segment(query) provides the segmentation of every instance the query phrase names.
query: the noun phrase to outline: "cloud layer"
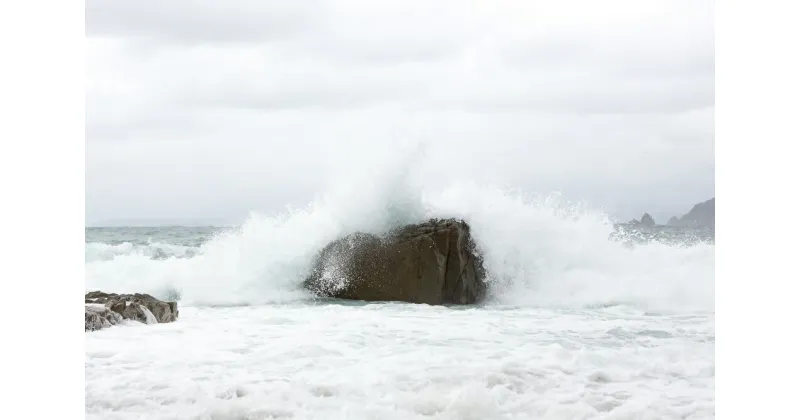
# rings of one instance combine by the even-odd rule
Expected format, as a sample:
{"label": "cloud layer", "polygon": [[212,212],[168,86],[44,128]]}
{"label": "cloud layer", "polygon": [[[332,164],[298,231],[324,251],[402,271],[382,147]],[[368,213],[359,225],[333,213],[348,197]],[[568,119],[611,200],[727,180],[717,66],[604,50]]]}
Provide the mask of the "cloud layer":
{"label": "cloud layer", "polygon": [[507,184],[534,191],[562,190],[569,196],[607,206],[626,219],[647,210],[657,215],[678,213],[713,195],[714,81],[713,1],[702,0],[640,1],[385,1],[325,1],[291,2],[258,0],[204,1],[87,1],[87,221],[124,217],[198,217],[238,219],[249,210],[274,211],[288,203],[303,204],[319,191],[337,166],[353,165],[375,153],[409,142],[428,142],[428,171],[439,180],[454,175],[453,161],[475,181]]}

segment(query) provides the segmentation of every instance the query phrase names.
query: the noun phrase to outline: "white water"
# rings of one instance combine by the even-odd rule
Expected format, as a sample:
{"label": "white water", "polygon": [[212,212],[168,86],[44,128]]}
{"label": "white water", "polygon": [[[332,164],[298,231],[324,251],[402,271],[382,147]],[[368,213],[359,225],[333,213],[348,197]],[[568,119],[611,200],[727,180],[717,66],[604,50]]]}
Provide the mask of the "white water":
{"label": "white water", "polygon": [[[358,230],[380,232],[391,226],[433,217],[462,217],[471,225],[493,283],[492,292],[494,302],[527,306],[580,307],[590,305],[627,304],[645,309],[662,311],[703,310],[714,311],[714,245],[706,244],[679,247],[656,243],[630,247],[608,239],[613,226],[604,214],[594,209],[569,205],[552,196],[535,198],[496,188],[467,183],[454,184],[441,188],[423,187],[411,170],[414,165],[402,160],[395,165],[383,161],[382,171],[366,172],[370,178],[363,175],[334,179],[333,188],[308,207],[272,216],[254,214],[238,231],[223,234],[197,248],[153,244],[144,248],[122,245],[87,244],[86,287],[92,290],[113,290],[117,292],[146,292],[162,296],[170,290],[179,290],[183,305],[225,305],[287,302],[309,298],[296,287],[304,277],[314,253],[338,236]],[[155,247],[169,250],[169,255],[183,258],[151,259]]]}
{"label": "white water", "polygon": [[[421,182],[425,172],[412,171],[409,161],[384,160],[370,173],[332,179],[332,188],[309,207],[274,216],[255,215],[236,232],[223,234],[207,242],[190,258],[153,259],[140,249],[97,258],[86,258],[86,289],[163,294],[172,289],[181,291],[180,318],[176,323],[151,325],[129,323],[86,335],[86,412],[92,419],[268,419],[710,419],[714,417],[714,245],[703,244],[681,247],[653,243],[629,247],[607,239],[613,227],[602,213],[589,208],[569,206],[552,197],[536,198],[464,182],[435,187]],[[349,305],[314,302],[297,288],[316,250],[339,235],[357,230],[378,232],[393,225],[432,217],[463,217],[470,223],[492,281],[490,301],[482,307],[463,309],[397,304]]]}
{"label": "white water", "polygon": [[394,420],[427,419],[654,419],[712,419],[714,415],[714,321],[705,316],[655,316],[618,307],[587,311],[499,307],[459,310],[421,305],[384,304],[359,306],[294,304],[253,307],[217,308],[182,308],[179,322],[155,325],[122,325],[86,335],[86,411],[89,419],[371,419]]}
{"label": "white water", "polygon": [[85,261],[88,263],[103,261],[110,261],[120,256],[140,256],[149,259],[164,259],[172,257],[181,258],[186,258],[195,256],[200,250],[196,247],[162,243],[152,243],[140,245],[127,242],[119,244],[111,244],[95,242],[86,243],[85,250]]}

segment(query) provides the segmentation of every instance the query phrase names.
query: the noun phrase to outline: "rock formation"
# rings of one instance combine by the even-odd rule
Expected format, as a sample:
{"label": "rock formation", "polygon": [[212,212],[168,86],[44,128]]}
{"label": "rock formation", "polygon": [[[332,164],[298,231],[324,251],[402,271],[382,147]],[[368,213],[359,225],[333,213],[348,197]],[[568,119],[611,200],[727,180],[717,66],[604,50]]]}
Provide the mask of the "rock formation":
{"label": "rock formation", "polygon": [[472,304],[481,301],[486,295],[485,273],[467,224],[462,221],[447,219],[406,226],[382,236],[362,233],[355,233],[328,244],[319,254],[312,267],[312,272],[304,283],[304,287],[320,296],[367,301],[401,301],[413,303],[440,304]]}
{"label": "rock formation", "polygon": [[648,227],[654,227],[656,224],[652,216],[647,213],[645,213],[642,218],[640,222],[641,225]]}
{"label": "rock formation", "polygon": [[646,227],[650,228],[656,226],[655,220],[653,218],[649,213],[645,213],[642,217],[641,220],[633,219],[626,223],[615,224],[616,228],[624,227],[628,227],[637,228]]}
{"label": "rock formation", "polygon": [[715,228],[715,198],[710,199],[710,200],[697,204],[685,215],[679,220],[679,225],[684,226],[700,226]]}
{"label": "rock formation", "polygon": [[101,304],[96,304],[90,303],[85,305],[85,331],[93,331],[108,327],[120,323],[123,319],[121,315],[116,312],[112,311],[107,307]]}
{"label": "rock formation", "polygon": [[85,294],[85,331],[92,331],[120,323],[124,319],[133,320],[148,324],[165,323],[177,320],[179,313],[176,302],[163,302],[147,294],[129,294],[121,295],[95,291]]}

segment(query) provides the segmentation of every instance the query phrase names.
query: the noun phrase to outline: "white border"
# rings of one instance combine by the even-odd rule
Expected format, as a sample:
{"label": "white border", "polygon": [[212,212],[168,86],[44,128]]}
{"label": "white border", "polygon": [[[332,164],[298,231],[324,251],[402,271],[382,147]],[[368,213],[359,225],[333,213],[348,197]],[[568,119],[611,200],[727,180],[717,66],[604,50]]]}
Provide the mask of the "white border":
{"label": "white border", "polygon": [[716,295],[717,323],[716,357],[719,368],[716,372],[716,414],[722,419],[776,419],[796,416],[798,364],[798,348],[793,346],[799,318],[795,304],[800,276],[794,265],[800,257],[800,248],[796,245],[798,238],[798,155],[792,151],[800,137],[797,127],[800,111],[798,107],[798,38],[796,3],[780,2],[785,8],[774,7],[778,2],[740,2],[718,1],[716,25],[716,184],[719,210],[716,215]]}
{"label": "white border", "polygon": [[[2,241],[3,321],[2,370],[4,416],[10,418],[83,418],[83,332],[75,322],[83,289],[84,137],[84,13],[79,2],[49,1],[47,5],[31,2],[6,2],[0,11],[0,50],[4,56],[0,72],[0,140],[0,180],[3,198],[0,213],[4,227]],[[749,2],[750,9],[737,2],[717,2],[716,151],[718,202],[717,262],[718,357],[717,412],[720,418],[788,418],[796,409],[795,381],[800,372],[796,348],[791,346],[799,317],[792,302],[797,299],[798,270],[794,268],[800,249],[796,244],[798,216],[797,198],[798,155],[790,151],[800,138],[796,122],[800,118],[798,81],[796,12],[771,7],[767,2]],[[780,2],[794,9],[794,2]]]}
{"label": "white border", "polygon": [[80,314],[84,277],[83,245],[84,181],[84,10],[82,2],[59,1],[37,2],[12,1],[0,5],[0,140],[0,179],[2,195],[0,210],[2,229],[0,268],[3,295],[0,369],[2,386],[3,418],[84,418],[84,332],[76,321]]}

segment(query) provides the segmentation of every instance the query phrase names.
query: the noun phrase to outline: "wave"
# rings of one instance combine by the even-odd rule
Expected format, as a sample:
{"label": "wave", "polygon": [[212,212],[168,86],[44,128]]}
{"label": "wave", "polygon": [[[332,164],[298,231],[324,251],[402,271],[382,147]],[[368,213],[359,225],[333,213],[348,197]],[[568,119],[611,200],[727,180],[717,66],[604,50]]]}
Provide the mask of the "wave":
{"label": "wave", "polygon": [[[600,307],[611,304],[629,305],[656,311],[714,310],[714,244],[708,243],[667,244],[656,241],[630,245],[611,239],[615,225],[605,213],[585,204],[568,203],[556,195],[533,195],[470,182],[455,183],[439,188],[426,184],[425,178],[413,169],[420,150],[412,150],[405,160],[383,160],[373,171],[346,178],[333,178],[330,189],[303,209],[290,209],[278,215],[253,214],[240,228],[221,233],[196,248],[151,243],[145,246],[87,244],[86,289],[120,292],[145,292],[160,296],[180,296],[185,305],[233,305],[295,302],[311,298],[299,288],[317,251],[331,240],[354,231],[377,233],[392,227],[433,217],[459,217],[469,222],[490,277],[490,304],[553,307]],[[161,252],[168,258],[153,258]]]}
{"label": "wave", "polygon": [[196,256],[201,252],[201,248],[196,246],[187,246],[164,243],[157,243],[137,244],[129,242],[124,242],[116,244],[111,244],[100,242],[90,242],[85,245],[85,263],[113,260],[118,257],[133,256],[139,256],[154,260],[162,260],[170,258],[190,258]]}

